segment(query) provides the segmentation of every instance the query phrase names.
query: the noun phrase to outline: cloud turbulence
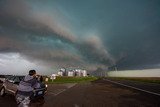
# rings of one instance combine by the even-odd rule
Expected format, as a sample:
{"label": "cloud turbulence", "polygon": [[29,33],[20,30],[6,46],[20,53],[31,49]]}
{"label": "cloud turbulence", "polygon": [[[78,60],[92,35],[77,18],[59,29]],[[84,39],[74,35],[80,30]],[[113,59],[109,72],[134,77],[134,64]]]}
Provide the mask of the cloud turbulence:
{"label": "cloud turbulence", "polygon": [[[160,46],[160,2],[157,0],[153,1],[147,0],[121,0],[123,1],[115,0],[84,0],[80,1],[70,0],[60,0],[34,1],[30,0],[26,1],[22,0],[0,0],[0,52],[1,56],[0,61],[0,67],[5,68],[4,66],[9,63],[4,63],[5,59],[4,55],[18,55],[21,60],[30,61],[25,64],[31,63],[39,66],[43,66],[45,68],[38,70],[44,70],[44,72],[52,71],[52,69],[63,67],[82,67],[92,71],[98,67],[106,68],[114,65],[118,66],[118,69],[128,69],[151,68],[156,68],[160,67],[160,54],[159,56],[160,49],[159,44]],[[24,64],[23,66],[28,66]]]}

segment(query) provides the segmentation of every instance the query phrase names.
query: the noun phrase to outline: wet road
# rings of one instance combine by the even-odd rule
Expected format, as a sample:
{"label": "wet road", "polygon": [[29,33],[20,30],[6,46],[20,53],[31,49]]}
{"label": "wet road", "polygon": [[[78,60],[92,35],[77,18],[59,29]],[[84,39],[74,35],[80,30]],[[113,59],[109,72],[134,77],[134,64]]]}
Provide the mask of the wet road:
{"label": "wet road", "polygon": [[[114,84],[104,80],[98,80],[91,83],[71,84],[53,84],[48,86],[48,91],[46,95],[44,100],[42,101],[32,103],[31,107],[160,107],[160,97],[152,95],[132,89]],[[10,95],[8,95],[3,98],[0,98],[0,107],[16,107],[15,100],[14,102],[14,97]]]}

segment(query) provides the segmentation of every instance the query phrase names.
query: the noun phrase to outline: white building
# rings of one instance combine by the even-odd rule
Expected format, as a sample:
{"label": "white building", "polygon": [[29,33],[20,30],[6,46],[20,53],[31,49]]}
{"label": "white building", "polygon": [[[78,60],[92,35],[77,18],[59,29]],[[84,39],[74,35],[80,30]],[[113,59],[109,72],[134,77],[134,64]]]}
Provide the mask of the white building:
{"label": "white building", "polygon": [[74,71],[68,71],[68,76],[72,77],[76,75],[75,74]]}
{"label": "white building", "polygon": [[52,74],[50,78],[50,79],[55,80],[57,75],[58,74]]}
{"label": "white building", "polygon": [[82,77],[83,75],[83,77],[87,76],[87,71],[82,69],[77,68],[79,69],[74,68],[70,68],[64,69],[66,68],[61,68],[59,72],[58,73],[59,76],[71,76],[69,77],[73,76],[77,76]]}
{"label": "white building", "polygon": [[59,71],[58,74],[58,76],[65,76],[62,74],[65,74],[61,71]]}
{"label": "white building", "polygon": [[83,77],[87,76],[87,71],[86,70],[82,70],[82,76],[85,76]]}

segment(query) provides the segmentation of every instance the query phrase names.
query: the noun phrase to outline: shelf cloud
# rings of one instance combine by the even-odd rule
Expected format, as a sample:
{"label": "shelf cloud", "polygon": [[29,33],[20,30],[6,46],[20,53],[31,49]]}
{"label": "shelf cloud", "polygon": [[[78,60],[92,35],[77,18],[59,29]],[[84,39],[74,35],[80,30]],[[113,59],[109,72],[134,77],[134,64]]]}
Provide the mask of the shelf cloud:
{"label": "shelf cloud", "polygon": [[[90,70],[94,70],[98,67],[107,68],[112,66],[116,66],[120,69],[135,69],[156,68],[160,68],[160,58],[159,54],[160,50],[160,14],[160,2],[156,1],[144,0],[140,1],[136,0],[132,1],[104,0],[99,1],[93,0],[94,1],[89,0],[76,2],[73,0],[69,0],[67,4],[65,1],[51,0],[44,1],[40,0],[39,2],[34,1],[16,0],[0,0],[0,54],[17,54],[21,56],[21,59],[47,68],[51,70],[54,68],[67,67],[73,66],[80,67]],[[5,65],[3,62],[6,58],[1,57],[0,67]]]}

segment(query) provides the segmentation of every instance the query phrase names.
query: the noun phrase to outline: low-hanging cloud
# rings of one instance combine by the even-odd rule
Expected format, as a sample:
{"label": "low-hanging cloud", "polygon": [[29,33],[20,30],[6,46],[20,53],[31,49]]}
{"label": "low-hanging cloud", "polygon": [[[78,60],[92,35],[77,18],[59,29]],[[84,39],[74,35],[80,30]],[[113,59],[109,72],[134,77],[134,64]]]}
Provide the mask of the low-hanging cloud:
{"label": "low-hanging cloud", "polygon": [[123,0],[121,1],[115,0],[115,2],[109,0],[105,1],[96,1],[91,3],[89,2],[83,3],[85,1],[79,1],[83,4],[72,1],[67,1],[70,3],[65,3],[57,1],[48,1],[43,5],[42,1],[38,2],[19,0],[0,0],[0,53],[19,53],[24,58],[34,63],[39,63],[48,67],[59,66],[59,67],[78,66],[89,68],[89,69],[99,67],[106,67],[114,65],[118,67],[118,69],[136,69],[150,67],[159,67],[160,60],[159,54],[160,50],[159,46],[160,40],[159,34],[160,22],[159,8],[160,3],[157,1],[144,0],[140,1],[137,0],[133,1],[127,1]]}
{"label": "low-hanging cloud", "polygon": [[[17,0],[13,1],[6,0],[1,8],[1,12],[0,17],[1,17],[0,24],[1,24],[0,35],[1,40],[0,45],[0,52],[16,52],[20,53],[23,58],[25,58],[36,63],[39,62],[46,65],[53,66],[61,67],[78,66],[89,68],[96,66],[101,66],[106,67],[109,65],[113,64],[113,60],[103,45],[102,40],[97,36],[92,36],[90,37],[86,36],[81,38],[75,35],[73,31],[71,31],[71,26],[67,21],[67,19],[63,18],[63,14],[57,13],[61,11],[58,10],[52,14],[48,12],[44,11],[38,12],[33,9],[26,1]],[[59,16],[62,19],[58,19]],[[48,42],[52,40],[52,42]]]}
{"label": "low-hanging cloud", "polygon": [[114,65],[115,62],[113,57],[109,54],[106,48],[105,46],[104,48],[104,46],[101,39],[97,36],[86,36],[88,37],[84,37],[82,42],[81,40],[80,43],[77,44],[77,49],[79,49],[82,55],[86,57],[89,61],[91,63],[100,63],[104,65],[108,65],[109,66]]}
{"label": "low-hanging cloud", "polygon": [[[45,37],[46,36],[50,35],[58,38],[63,39],[67,41],[74,41],[75,37],[69,29],[63,25],[61,25],[66,23],[63,23],[57,22],[58,20],[56,16],[60,14],[57,12],[54,13],[54,15],[50,15],[52,14],[45,11],[41,12],[37,12],[33,10],[32,11],[32,7],[28,5],[25,1],[17,0],[13,1],[7,0],[5,3],[5,5],[1,7],[1,22],[2,26],[3,24],[7,27],[16,27],[18,29],[23,30],[27,32],[29,31],[34,33],[38,33],[40,37],[41,36],[40,34],[46,33]],[[68,26],[70,25],[65,25]],[[55,35],[52,35],[53,34]]]}

